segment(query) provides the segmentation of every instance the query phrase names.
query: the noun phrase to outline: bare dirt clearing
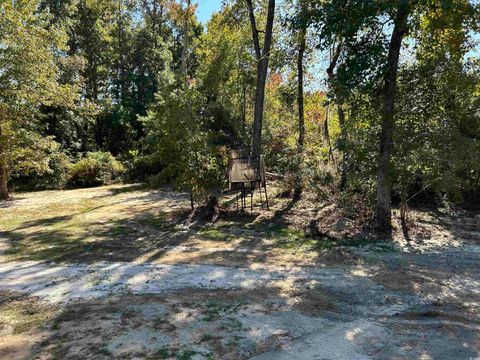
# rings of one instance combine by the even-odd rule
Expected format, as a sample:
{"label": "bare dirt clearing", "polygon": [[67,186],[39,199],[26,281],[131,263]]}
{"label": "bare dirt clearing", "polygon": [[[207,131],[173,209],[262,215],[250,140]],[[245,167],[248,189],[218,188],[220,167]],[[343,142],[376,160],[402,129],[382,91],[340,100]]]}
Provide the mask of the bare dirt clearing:
{"label": "bare dirt clearing", "polygon": [[355,247],[327,247],[325,241],[305,238],[302,232],[274,219],[275,213],[286,204],[278,199],[271,212],[258,218],[245,216],[223,220],[212,226],[187,227],[182,224],[188,201],[186,196],[168,191],[149,191],[138,185],[115,186],[101,188],[21,194],[13,201],[0,204],[0,358],[81,359],[123,358],[178,359],[418,359],[468,359],[480,356],[480,264],[479,217],[458,217],[421,213],[415,214],[432,236],[416,241],[404,252],[404,240],[397,236],[395,244],[371,244]]}

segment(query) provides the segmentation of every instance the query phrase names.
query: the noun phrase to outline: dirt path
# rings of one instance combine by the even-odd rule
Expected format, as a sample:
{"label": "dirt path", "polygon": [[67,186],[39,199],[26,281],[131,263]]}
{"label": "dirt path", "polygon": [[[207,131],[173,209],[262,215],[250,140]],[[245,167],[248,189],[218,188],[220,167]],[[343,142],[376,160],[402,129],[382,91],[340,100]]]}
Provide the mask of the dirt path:
{"label": "dirt path", "polygon": [[95,264],[84,264],[52,265],[39,262],[27,261],[25,262],[10,262],[0,263],[0,290],[19,291],[56,303],[66,303],[78,300],[89,300],[114,295],[118,296],[130,294],[162,294],[168,292],[194,288],[210,290],[221,289],[251,289],[268,285],[275,281],[287,281],[310,280],[334,282],[347,280],[343,269],[308,270],[297,268],[270,268],[262,270],[206,265],[171,265],[99,262]]}
{"label": "dirt path", "polygon": [[[480,261],[480,248],[471,246],[447,251],[428,254],[379,253],[367,251],[375,256],[375,265],[316,268],[278,268],[255,269],[205,265],[174,265],[111,263],[57,265],[34,262],[5,262],[0,264],[0,289],[25,294],[32,298],[58,304],[64,309],[80,308],[92,317],[107,317],[97,330],[102,342],[98,345],[107,355],[116,356],[137,353],[145,355],[168,350],[173,343],[176,353],[188,352],[200,359],[213,355],[227,359],[239,358],[270,359],[338,359],[397,358],[466,359],[477,357],[480,352],[480,274],[471,268],[472,263]],[[90,317],[77,314],[73,320],[68,317],[60,321],[65,355],[74,358],[88,349]],[[127,316],[130,324],[111,322]],[[72,335],[85,334],[85,343]],[[101,306],[115,304],[113,312]],[[54,343],[59,340],[54,336],[49,342]],[[399,270],[399,264],[409,264]],[[38,350],[42,354],[49,347]]]}
{"label": "dirt path", "polygon": [[427,244],[417,243],[409,249],[383,244],[346,248],[339,247],[317,253],[302,247],[304,239],[289,229],[231,221],[208,229],[187,229],[175,225],[175,213],[183,208],[184,196],[169,192],[153,192],[139,187],[114,186],[96,189],[27,194],[0,208],[0,359],[99,359],[122,358],[155,359],[257,359],[262,360],[309,359],[468,359],[480,357],[480,246],[478,240],[477,218],[445,220],[444,236],[435,238]]}

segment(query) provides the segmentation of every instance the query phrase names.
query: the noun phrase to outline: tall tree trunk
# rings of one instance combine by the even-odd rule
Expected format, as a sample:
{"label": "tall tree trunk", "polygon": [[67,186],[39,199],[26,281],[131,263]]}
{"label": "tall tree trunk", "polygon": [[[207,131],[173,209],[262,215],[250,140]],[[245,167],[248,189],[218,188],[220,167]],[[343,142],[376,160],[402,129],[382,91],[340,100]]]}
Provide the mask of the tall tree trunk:
{"label": "tall tree trunk", "polygon": [[238,63],[238,70],[237,77],[238,83],[242,90],[242,95],[240,103],[240,110],[241,132],[241,137],[243,138],[245,134],[246,124],[246,97],[247,85],[245,77],[244,69],[244,65],[242,62],[242,52],[239,52]]}
{"label": "tall tree trunk", "polygon": [[394,109],[395,101],[396,83],[400,51],[403,38],[407,31],[407,23],[409,11],[409,0],[400,0],[394,24],[394,28],[392,34],[389,46],[389,52],[386,72],[384,78],[384,102],[383,106],[379,152],[377,178],[376,222],[379,233],[388,237],[392,236],[391,213],[391,189],[389,176],[390,168],[390,162],[393,146]]}
{"label": "tall tree trunk", "polygon": [[[182,73],[183,71],[185,96],[190,96],[188,78],[188,60],[189,34],[188,35],[189,27],[189,15],[191,4],[191,0],[186,0],[186,5],[184,27],[185,34],[183,40],[183,47],[181,55]],[[194,203],[194,192],[193,187],[190,190],[190,204],[192,212],[193,212],[195,208]],[[191,115],[192,111],[190,101],[187,101],[187,107]],[[194,161],[198,165],[197,153],[193,153]]]}
{"label": "tall tree trunk", "polygon": [[186,0],[186,7],[184,27],[185,34],[184,35],[184,42],[181,56],[181,60],[184,79],[184,82],[185,90],[187,90],[189,86],[188,81],[188,61],[187,56],[188,58],[189,36],[188,32],[189,30],[189,14],[191,6],[191,0]]}
{"label": "tall tree trunk", "polygon": [[[340,130],[340,134],[344,147],[347,137],[347,133],[345,125],[345,113],[343,107],[343,102],[341,99],[337,104],[337,110],[339,122]],[[344,191],[347,185],[348,175],[347,167],[348,155],[347,151],[343,148],[342,155],[341,173],[340,184],[340,190]]]}
{"label": "tall tree trunk", "polygon": [[119,104],[123,104],[126,99],[126,93],[127,87],[126,80],[125,57],[125,41],[124,37],[123,4],[123,0],[118,0],[118,9],[117,22],[118,32],[117,34],[119,63],[117,93]]}
{"label": "tall tree trunk", "polygon": [[[340,137],[343,143],[345,143],[347,134],[345,126],[345,114],[343,106],[344,102],[343,96],[335,81],[334,71],[336,67],[342,50],[343,42],[342,38],[340,38],[337,45],[331,54],[330,63],[327,69],[327,74],[330,86],[333,86],[335,97],[334,103],[336,104],[340,130]],[[342,152],[341,170],[340,187],[342,191],[346,188],[347,182],[347,169],[346,164],[348,157],[347,153],[344,149]]]}
{"label": "tall tree trunk", "polygon": [[246,95],[247,87],[245,79],[244,81],[242,91],[241,111],[242,132],[242,137],[245,136],[246,130],[246,109],[247,111],[246,104]]}
{"label": "tall tree trunk", "polygon": [[331,160],[335,165],[335,160],[332,147],[331,145],[331,141],[329,127],[329,106],[327,106],[325,114],[325,117],[323,125],[323,145],[327,144],[328,148],[328,160],[330,161]]}
{"label": "tall tree trunk", "polygon": [[300,198],[302,190],[303,157],[304,153],[305,126],[304,115],[304,67],[303,63],[306,44],[306,28],[301,28],[299,35],[299,43],[297,63],[298,82],[297,95],[298,117],[298,129],[297,154],[298,168],[296,174],[293,198],[296,199]]}
{"label": "tall tree trunk", "polygon": [[275,0],[269,0],[266,25],[263,46],[263,50],[260,46],[259,33],[256,22],[252,0],[246,0],[251,25],[252,35],[257,63],[257,75],[255,101],[254,116],[254,121],[252,139],[251,156],[257,162],[261,153],[261,143],[265,93],[265,88],[271,47],[275,7]]}
{"label": "tall tree trunk", "polygon": [[256,88],[254,110],[254,119],[252,139],[252,145],[251,154],[253,159],[257,159],[261,152],[261,143],[263,120],[264,105],[265,95],[265,91],[267,72],[267,66],[268,61],[266,59],[262,59],[258,62],[257,69],[257,75]]}
{"label": "tall tree trunk", "polygon": [[6,154],[3,136],[2,135],[2,129],[0,124],[0,200],[5,200],[9,198],[8,185],[8,177],[6,159]]}

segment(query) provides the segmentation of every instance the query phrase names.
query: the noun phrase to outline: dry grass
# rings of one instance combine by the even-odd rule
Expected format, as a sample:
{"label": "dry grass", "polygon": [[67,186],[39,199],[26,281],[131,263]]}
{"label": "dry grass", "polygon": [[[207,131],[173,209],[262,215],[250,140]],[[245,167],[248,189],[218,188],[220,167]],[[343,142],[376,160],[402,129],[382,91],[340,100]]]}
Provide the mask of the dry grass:
{"label": "dry grass", "polygon": [[[368,243],[370,238],[357,237],[361,234],[361,219],[354,214],[349,215],[353,220],[344,220],[345,226],[338,228],[338,221],[345,218],[345,210],[336,204],[317,203],[308,196],[297,204],[288,199],[275,197],[275,186],[271,187],[271,204],[270,211],[255,209],[254,214],[230,212],[213,225],[185,226],[189,207],[188,195],[165,190],[157,191],[149,190],[141,185],[114,185],[104,187],[64,191],[51,191],[17,194],[14,201],[0,203],[0,249],[9,260],[34,260],[64,262],[127,261],[169,263],[204,263],[240,266],[265,264],[276,265],[352,264],[359,260],[337,245],[356,245]],[[473,230],[480,225],[480,219],[473,217],[438,216],[429,212],[411,212],[410,244],[411,248],[420,248],[459,244],[463,239],[477,241],[480,237],[480,233]],[[321,228],[329,237],[314,239],[305,237],[303,227],[312,219],[317,219]],[[394,243],[405,247],[407,243],[395,218],[396,229]],[[221,203],[229,203],[235,209],[235,197],[230,195],[221,199]]]}
{"label": "dry grass", "polygon": [[46,326],[55,316],[59,311],[59,307],[45,303],[34,297],[27,297],[16,293],[1,291],[0,294],[0,358],[5,359],[26,359],[32,356],[33,346],[48,337],[50,333]]}
{"label": "dry grass", "polygon": [[114,185],[104,187],[64,191],[52,191],[18,194],[14,196],[15,201],[3,203],[0,209],[0,241],[7,240],[8,246],[4,253],[8,260],[33,260],[62,262],[127,261],[172,263],[202,263],[238,265],[267,263],[274,264],[314,264],[319,254],[315,250],[329,249],[333,243],[305,238],[303,231],[277,215],[286,206],[285,199],[273,199],[271,210],[253,214],[232,214],[212,225],[186,227],[184,221],[188,214],[188,195],[168,191],[153,191],[138,185]]}

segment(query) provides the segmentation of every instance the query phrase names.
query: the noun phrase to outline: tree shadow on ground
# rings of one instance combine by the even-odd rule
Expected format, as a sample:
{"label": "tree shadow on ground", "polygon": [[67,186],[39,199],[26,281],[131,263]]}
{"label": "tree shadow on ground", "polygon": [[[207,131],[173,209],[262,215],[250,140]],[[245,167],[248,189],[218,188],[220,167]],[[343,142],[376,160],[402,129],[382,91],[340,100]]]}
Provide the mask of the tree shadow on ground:
{"label": "tree shadow on ground", "polygon": [[[187,288],[160,294],[134,295],[125,291],[113,294],[109,297],[69,302],[43,325],[49,332],[48,336],[34,348],[36,357],[49,352],[60,358],[88,357],[104,359],[116,357],[159,358],[165,353],[174,357],[188,352],[201,354],[206,348],[211,357],[243,359],[266,353],[274,357],[281,354],[275,352],[282,348],[292,355],[298,343],[323,353],[321,344],[326,340],[336,344],[342,349],[355,348],[359,356],[379,354],[388,358],[400,358],[409,345],[411,358],[429,357],[433,358],[474,357],[478,351],[478,335],[474,328],[477,320],[462,316],[451,318],[446,306],[433,305],[429,307],[421,298],[406,297],[398,291],[386,291],[363,276],[341,275],[325,284],[312,285],[292,273],[291,287],[285,288],[272,283],[252,288],[215,289]],[[412,305],[408,310],[385,315],[390,303],[381,300],[387,295],[393,303],[402,299]],[[211,268],[215,278],[222,279],[222,270]],[[45,311],[41,308],[32,307],[31,313]],[[319,334],[318,338],[311,338],[311,334]],[[125,275],[115,273],[116,279]],[[438,340],[446,345],[439,346]],[[22,301],[30,300],[23,296]]]}
{"label": "tree shadow on ground", "polygon": [[14,206],[15,205],[16,205],[18,199],[17,197],[13,198],[13,197],[6,200],[0,200],[0,209],[6,209]]}
{"label": "tree shadow on ground", "polygon": [[[124,218],[106,222],[99,221],[91,223],[91,227],[83,232],[76,233],[57,226],[74,218],[55,216],[3,233],[13,244],[13,255],[22,260],[53,260],[61,262],[130,261],[184,263],[200,263],[247,266],[253,263],[267,264],[274,257],[277,250],[296,250],[305,239],[302,234],[291,230],[285,216],[294,207],[290,202],[269,217],[240,214],[231,214],[218,224],[189,227],[185,226],[185,213],[167,215],[163,212],[136,213]],[[442,282],[446,279],[445,274],[458,272],[457,258],[447,259],[439,255],[433,262],[430,254],[412,256],[394,253],[386,254],[396,261],[386,261],[378,273],[385,272],[383,279],[373,275],[371,284],[366,276],[355,276],[350,273],[341,273],[352,282],[321,288],[318,295],[309,283],[301,283],[292,298],[292,304],[297,304],[299,314],[305,315],[306,311],[316,311],[315,317],[327,316],[322,307],[328,305],[332,298],[342,310],[354,317],[368,305],[370,309],[413,298],[421,302],[429,297],[444,294]],[[67,355],[71,345],[78,344],[78,334],[96,336],[100,340],[79,346],[84,357],[111,358],[112,354],[106,353],[103,342],[119,338],[126,339],[131,332],[146,324],[143,314],[128,306],[146,301],[140,297],[125,298],[125,306],[109,311],[113,300],[86,302],[84,307],[75,304],[66,307],[65,312],[52,322],[53,335],[38,347],[43,351],[55,351],[50,345],[58,345],[60,357]],[[398,355],[394,339],[398,336],[404,336],[406,346],[414,341],[420,355],[435,358],[445,356],[432,339],[441,339],[450,345],[451,349],[465,355],[476,356],[475,344],[479,341],[471,327],[476,324],[468,320],[466,326],[453,323],[445,313],[449,310],[441,305],[430,305],[437,310],[413,308],[394,316],[383,316],[390,337],[382,342],[393,359]],[[196,303],[195,296],[199,297],[199,289],[181,294],[171,312],[176,315],[202,310],[201,316],[216,316],[226,309],[241,308],[238,300],[243,294],[216,289]],[[246,299],[254,304],[262,300],[268,303],[266,313],[276,316],[283,310],[275,307],[286,296],[281,291],[262,287],[253,290],[261,299]],[[159,318],[148,327],[159,338],[155,341],[160,342],[161,336],[174,334],[179,326],[187,329],[190,319],[183,323],[162,322],[166,314],[160,310],[153,315]],[[75,290],[59,270],[49,273],[53,281],[58,281],[66,293]],[[142,274],[127,272],[118,268],[108,269],[112,277],[126,281]],[[353,330],[356,342],[364,329],[354,327],[338,333],[342,339],[351,339]],[[23,270],[29,285],[36,283],[36,267],[30,265]],[[302,316],[294,314],[289,324],[276,327],[287,333]],[[210,275],[219,279],[224,276],[218,267],[212,267]],[[141,201],[150,202],[158,201],[158,195],[145,195]],[[215,335],[229,333],[229,328],[211,328]],[[418,343],[418,334],[429,330],[430,337]],[[363,281],[370,284],[361,290],[354,287]],[[475,268],[479,258],[473,257],[468,266]],[[169,276],[167,269],[157,281],[162,282]],[[64,333],[63,341],[57,330],[76,330]],[[388,297],[378,291],[389,288]],[[38,226],[42,231],[24,232]],[[211,339],[204,338],[200,343],[210,344]],[[323,244],[325,240],[315,240],[311,244]],[[0,273],[0,279],[8,277],[8,272]],[[405,276],[394,279],[398,272]],[[319,327],[318,333],[329,327]],[[273,346],[258,351],[270,351]],[[193,268],[191,276],[198,276]],[[175,249],[181,249],[174,258]],[[239,323],[231,321],[233,328]],[[219,322],[219,326],[225,326],[225,322]],[[465,333],[460,340],[460,331]],[[125,295],[119,290],[118,296]],[[91,282],[90,287],[98,286]],[[466,227],[474,226],[469,222]],[[101,321],[103,328],[98,327]]]}
{"label": "tree shadow on ground", "polygon": [[125,186],[115,187],[109,187],[107,190],[106,194],[104,194],[94,197],[96,198],[100,198],[114,196],[121,194],[124,194],[138,191],[147,190],[149,189],[148,184],[144,183],[136,183],[134,184],[129,184]]}
{"label": "tree shadow on ground", "polygon": [[[196,258],[188,257],[183,261],[191,261],[213,263],[217,262],[226,263],[245,264],[264,261],[268,256],[268,251],[278,248],[293,248],[295,241],[302,238],[301,232],[290,229],[284,215],[292,209],[295,203],[291,201],[276,211],[273,216],[262,217],[262,213],[255,214],[232,212],[225,213],[220,224],[201,224],[194,226],[186,226],[187,209],[177,205],[186,200],[185,195],[162,190],[136,194],[130,198],[116,198],[120,194],[133,192],[144,188],[141,183],[129,186],[114,188],[101,189],[100,197],[110,200],[90,204],[84,209],[63,215],[56,213],[51,216],[46,213],[40,214],[41,218],[23,221],[17,226],[1,233],[12,245],[5,253],[13,260],[32,260],[65,262],[123,261],[141,260],[142,262],[168,260],[165,256],[172,252],[175,248],[188,248],[197,249],[199,253]],[[122,206],[121,218],[111,219],[108,214],[109,210],[118,211],[118,205]],[[231,245],[216,246],[215,242],[222,243]],[[98,219],[93,213],[100,209]],[[208,246],[204,249],[205,242],[209,242]],[[268,246],[263,240],[270,241]]]}
{"label": "tree shadow on ground", "polygon": [[[314,238],[307,237],[302,229],[293,227],[287,215],[295,211],[296,201],[277,202],[271,212],[243,213],[229,211],[223,212],[219,222],[190,225],[185,222],[188,216],[187,199],[184,195],[165,191],[152,191],[136,194],[130,198],[118,198],[111,192],[111,202],[95,204],[73,214],[48,216],[24,222],[12,230],[2,232],[2,237],[10,241],[11,247],[5,253],[12,259],[68,262],[125,261],[180,263],[201,263],[243,266],[267,262],[272,263],[276,261],[310,265],[324,263],[355,263],[358,259],[346,250],[334,250],[337,246],[346,247],[363,245],[377,241],[370,233],[363,231],[336,238],[326,236]],[[114,219],[109,217],[109,206],[123,205],[115,210],[122,213]],[[97,219],[91,212],[104,208]],[[134,185],[126,191],[135,191],[138,185]],[[451,229],[456,235],[460,229]]]}

